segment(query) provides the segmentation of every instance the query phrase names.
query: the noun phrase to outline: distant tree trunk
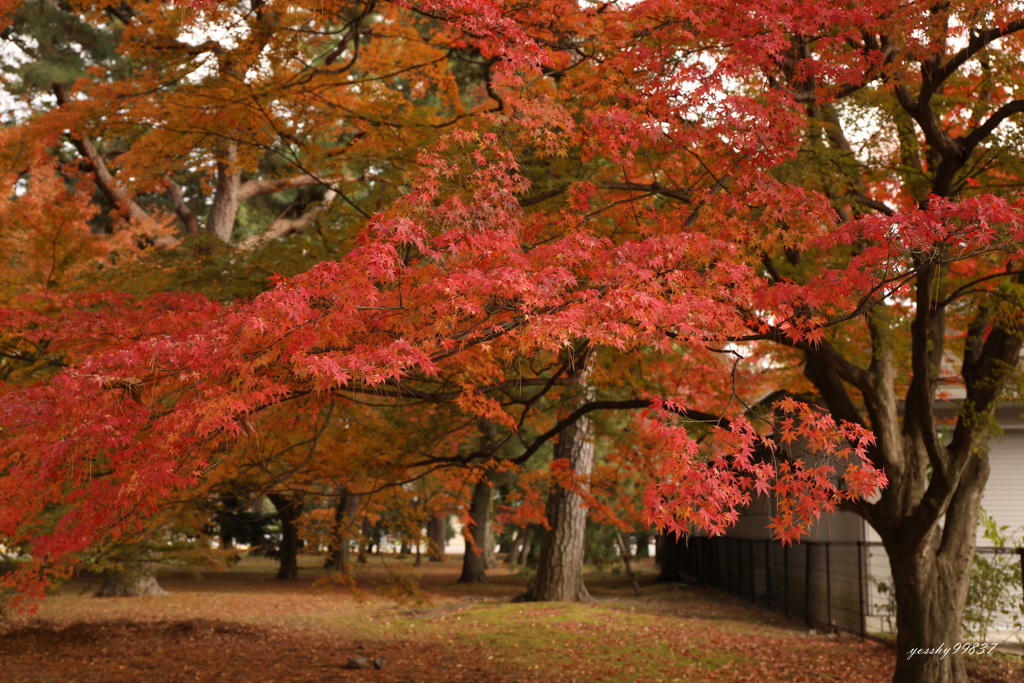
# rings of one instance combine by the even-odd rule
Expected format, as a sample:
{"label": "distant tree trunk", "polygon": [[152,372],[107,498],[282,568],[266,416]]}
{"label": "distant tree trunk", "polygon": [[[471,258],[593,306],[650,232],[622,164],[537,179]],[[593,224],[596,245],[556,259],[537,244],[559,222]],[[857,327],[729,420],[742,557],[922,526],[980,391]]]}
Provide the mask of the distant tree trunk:
{"label": "distant tree trunk", "polygon": [[[545,538],[538,564],[538,571],[525,599],[540,601],[585,601],[591,599],[583,581],[584,541],[587,519],[587,510],[580,495],[555,484],[549,494],[547,516],[551,529]],[[555,458],[568,460],[569,467],[582,487],[586,487],[594,466],[594,446],[591,420],[584,415],[561,433],[555,448]]]}
{"label": "distant tree trunk", "polygon": [[281,522],[282,532],[282,540],[280,548],[280,564],[276,578],[282,580],[298,580],[298,570],[297,557],[300,545],[297,522],[302,514],[302,500],[291,499],[283,494],[269,494],[268,498],[276,508]]}
{"label": "distant tree trunk", "polygon": [[525,543],[526,535],[526,527],[517,527],[515,537],[508,551],[506,558],[506,564],[513,565],[517,562],[522,549]]}
{"label": "distant tree trunk", "polygon": [[214,518],[217,523],[219,540],[222,549],[232,549],[235,545],[238,523],[237,512],[241,504],[239,498],[232,494],[224,494],[219,497],[219,506],[215,513]]}
{"label": "distant tree trunk", "polygon": [[636,533],[636,542],[637,546],[636,555],[637,559],[645,558],[649,558],[650,556],[649,544],[651,535],[648,533]]}
{"label": "distant tree trunk", "polygon": [[667,583],[678,582],[682,580],[680,571],[681,549],[686,540],[678,539],[674,533],[664,533],[659,536],[656,548],[656,561],[660,567],[660,571],[656,581],[660,583]]}
{"label": "distant tree trunk", "polygon": [[155,573],[155,568],[145,565],[140,568],[124,571],[109,570],[104,572],[102,585],[93,597],[134,597],[150,595],[164,595],[168,593],[159,586]]}
{"label": "distant tree trunk", "polygon": [[239,193],[242,179],[242,171],[238,161],[238,143],[234,141],[229,141],[226,146],[224,158],[217,160],[216,184],[213,202],[208,215],[206,227],[208,231],[213,233],[223,241],[230,243],[235,222],[238,213],[240,201]]}
{"label": "distant tree trunk", "polygon": [[440,514],[436,514],[428,521],[429,557],[430,562],[443,562],[445,559],[445,547],[447,542],[446,533],[446,525],[447,515]]}
{"label": "distant tree trunk", "polygon": [[529,524],[525,531],[525,540],[517,562],[518,566],[525,566],[532,564],[531,557],[531,553],[534,549],[534,540],[542,531],[539,525]]}
{"label": "distant tree trunk", "polygon": [[412,553],[412,547],[410,542],[408,538],[402,538],[399,552],[400,556],[404,557]]}
{"label": "distant tree trunk", "polygon": [[475,484],[469,512],[470,524],[465,527],[463,532],[466,543],[466,549],[463,561],[462,573],[457,582],[461,583],[487,582],[485,571],[486,567],[485,549],[487,520],[491,498],[491,485],[486,476]]}
{"label": "distant tree trunk", "polygon": [[325,567],[341,570],[351,566],[351,552],[350,547],[352,532],[359,506],[359,495],[351,493],[347,488],[342,490],[338,501],[335,507],[335,523],[327,559],[325,563]]}
{"label": "distant tree trunk", "polygon": [[[483,550],[484,563],[486,569],[492,569],[500,565],[495,552],[494,523],[493,517],[489,508],[487,516],[484,537]],[[489,496],[488,505],[490,506],[493,496]]]}
{"label": "distant tree trunk", "polygon": [[359,564],[367,564],[367,555],[371,541],[371,526],[368,518],[364,516],[362,524],[362,532],[363,538],[359,546],[358,561]]}

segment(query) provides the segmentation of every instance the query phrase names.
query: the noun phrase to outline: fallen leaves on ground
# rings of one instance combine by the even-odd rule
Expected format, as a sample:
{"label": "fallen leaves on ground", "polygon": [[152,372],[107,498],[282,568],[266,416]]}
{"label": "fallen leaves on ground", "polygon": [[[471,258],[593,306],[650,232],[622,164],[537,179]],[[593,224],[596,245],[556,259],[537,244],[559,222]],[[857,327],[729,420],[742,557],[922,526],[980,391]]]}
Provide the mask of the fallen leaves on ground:
{"label": "fallen leaves on ground", "polygon": [[[488,585],[456,585],[457,561],[402,570],[418,574],[428,603],[410,605],[383,598],[385,577],[396,568],[372,564],[358,569],[363,600],[336,586],[316,586],[317,570],[307,569],[303,581],[288,583],[271,580],[272,563],[251,559],[231,572],[205,575],[203,582],[182,574],[160,579],[171,594],[138,598],[92,599],[81,584],[67,586],[61,595],[46,599],[38,618],[11,621],[0,627],[0,683],[56,683],[224,681],[238,682],[535,683],[803,682],[886,683],[892,679],[896,653],[887,645],[845,634],[833,635],[809,631],[801,625],[707,586],[653,586],[651,573],[646,574],[643,598],[634,599],[627,581],[606,575],[587,578],[597,601],[587,604],[509,603],[523,588],[525,579],[506,570],[496,571]],[[1020,680],[1019,660],[992,658],[981,671],[972,661],[972,680],[999,683]],[[351,657],[386,660],[382,670],[344,668]]]}

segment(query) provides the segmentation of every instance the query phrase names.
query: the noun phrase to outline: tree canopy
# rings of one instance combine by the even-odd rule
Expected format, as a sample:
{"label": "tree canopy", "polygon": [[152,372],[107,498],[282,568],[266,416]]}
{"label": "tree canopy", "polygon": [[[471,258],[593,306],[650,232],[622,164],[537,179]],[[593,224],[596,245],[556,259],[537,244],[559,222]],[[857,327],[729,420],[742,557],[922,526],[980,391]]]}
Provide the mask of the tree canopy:
{"label": "tree canopy", "polygon": [[[1024,218],[1018,198],[1022,13],[1014,3],[635,2],[249,2],[204,4],[188,9],[148,1],[111,6],[65,0],[5,3],[3,36],[16,52],[4,83],[22,107],[3,129],[0,241],[10,245],[2,331],[7,378],[0,415],[0,537],[30,546],[34,563],[14,579],[24,590],[104,535],[127,533],[166,496],[197,486],[212,469],[229,467],[278,411],[313,419],[329,401],[359,412],[371,404],[441,437],[415,457],[406,448],[374,454],[399,482],[433,467],[521,463],[584,416],[603,410],[642,409],[635,440],[659,454],[646,499],[647,521],[678,532],[722,533],[755,494],[775,498],[774,535],[790,543],[839,503],[857,511],[879,530],[889,549],[929,549],[951,605],[962,604],[959,559],[941,559],[949,544],[973,534],[985,465],[986,417],[1011,383],[1020,353],[1020,255]],[[922,625],[925,577],[892,561],[903,621],[899,637],[926,642],[949,634]],[[966,398],[949,442],[934,416],[939,385],[962,385]],[[266,291],[225,289],[242,263],[276,270]],[[896,673],[929,681],[935,665],[958,677],[963,665],[918,659]],[[201,262],[223,270],[198,284],[187,277]],[[495,436],[479,441],[481,423]]]}

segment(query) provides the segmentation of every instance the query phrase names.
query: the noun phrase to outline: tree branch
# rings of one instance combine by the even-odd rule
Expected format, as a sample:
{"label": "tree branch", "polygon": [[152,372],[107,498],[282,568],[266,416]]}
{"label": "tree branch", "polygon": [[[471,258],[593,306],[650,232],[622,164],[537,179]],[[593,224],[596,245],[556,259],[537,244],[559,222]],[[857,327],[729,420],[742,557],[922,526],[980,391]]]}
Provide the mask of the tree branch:
{"label": "tree branch", "polygon": [[929,99],[947,79],[972,57],[997,39],[1024,29],[1024,20],[1018,20],[1007,24],[1004,28],[995,28],[979,32],[971,31],[968,45],[952,56],[948,62],[940,67],[923,68],[923,73],[926,77],[920,96],[921,100]]}
{"label": "tree branch", "polygon": [[972,132],[965,137],[959,138],[958,141],[964,150],[965,155],[970,154],[976,146],[995,130],[1004,120],[1014,114],[1024,112],[1024,100],[1018,99],[1007,103],[1002,106]]}
{"label": "tree branch", "polygon": [[280,179],[258,180],[249,180],[242,183],[238,191],[238,201],[244,201],[258,195],[276,193],[288,189],[313,185],[322,185],[327,187],[343,181],[354,181],[358,179],[347,177],[322,178],[309,173],[304,175]]}
{"label": "tree branch", "polygon": [[184,224],[188,234],[198,234],[201,230],[200,224],[195,216],[186,204],[182,188],[168,175],[164,176],[163,183],[171,199],[174,209],[179,218]]}
{"label": "tree branch", "polygon": [[[77,137],[72,136],[71,141],[81,155],[91,166],[96,184],[108,199],[117,207],[127,211],[129,219],[149,229],[155,229],[159,227],[155,220],[134,201],[112,175],[103,158],[99,153],[87,135],[84,133]],[[70,96],[65,86],[60,84],[54,84],[53,91],[59,105],[64,106],[70,103]]]}

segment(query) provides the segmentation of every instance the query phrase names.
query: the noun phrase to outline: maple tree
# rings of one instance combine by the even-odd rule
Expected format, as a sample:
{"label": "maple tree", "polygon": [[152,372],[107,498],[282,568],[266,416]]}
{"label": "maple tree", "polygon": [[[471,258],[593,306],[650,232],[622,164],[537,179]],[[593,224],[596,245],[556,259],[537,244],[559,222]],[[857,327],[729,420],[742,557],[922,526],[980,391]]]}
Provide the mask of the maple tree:
{"label": "maple tree", "polygon": [[[225,303],[178,293],[138,299],[104,294],[36,298],[4,316],[4,334],[39,345],[75,347],[67,369],[45,383],[6,390],[0,421],[4,433],[1,535],[31,545],[34,562],[15,578],[24,589],[89,545],[96,532],[124,534],[173,490],[194,487],[212,467],[215,453],[257,428],[262,414],[305,400],[416,402],[431,419],[459,424],[428,458],[396,460],[396,470],[521,461],[557,438],[556,480],[569,499],[591,501],[587,415],[597,410],[643,408],[645,435],[661,445],[660,481],[648,491],[646,521],[679,532],[723,533],[754,494],[776,496],[775,536],[790,543],[837,504],[857,511],[880,533],[893,569],[900,650],[957,641],[986,465],[986,422],[1019,363],[1022,212],[1012,195],[1020,181],[1013,116],[1019,113],[1021,11],[1012,3],[757,3],[649,2],[587,5],[551,0],[512,5],[471,0],[418,3],[203,5],[198,24],[243,26],[229,39],[190,45],[182,16],[157,3],[141,3],[121,18],[123,40],[104,63],[86,42],[65,53],[77,72],[23,71],[53,93],[51,106],[9,132],[41,143],[11,168],[36,167],[65,133],[108,204],[127,218],[129,233],[169,247],[169,225],[144,198],[159,189],[188,233],[202,229],[179,181],[193,177],[192,208],[206,187],[208,231],[231,240],[242,200],[302,187],[321,188],[239,243],[239,250],[315,223],[360,183],[377,204],[348,218],[362,230],[349,251],[292,277],[276,276],[269,292]],[[915,657],[897,663],[896,681],[966,680],[962,660]],[[601,382],[602,370],[638,361],[662,353],[658,381],[613,389]],[[962,382],[967,397],[947,444],[935,420],[939,382]],[[65,20],[96,26],[121,10],[69,1]],[[791,395],[747,413],[751,399],[784,386],[812,396],[824,413]],[[39,529],[39,514],[56,500],[68,510],[55,526]],[[465,447],[481,420],[498,430],[487,446]],[[562,415],[537,415],[547,392],[563,401]],[[12,3],[6,35],[30,35]],[[537,418],[537,438],[499,455]],[[451,66],[461,60],[473,66],[468,80]],[[187,79],[205,59],[212,70]],[[288,173],[267,159],[290,161]]]}

